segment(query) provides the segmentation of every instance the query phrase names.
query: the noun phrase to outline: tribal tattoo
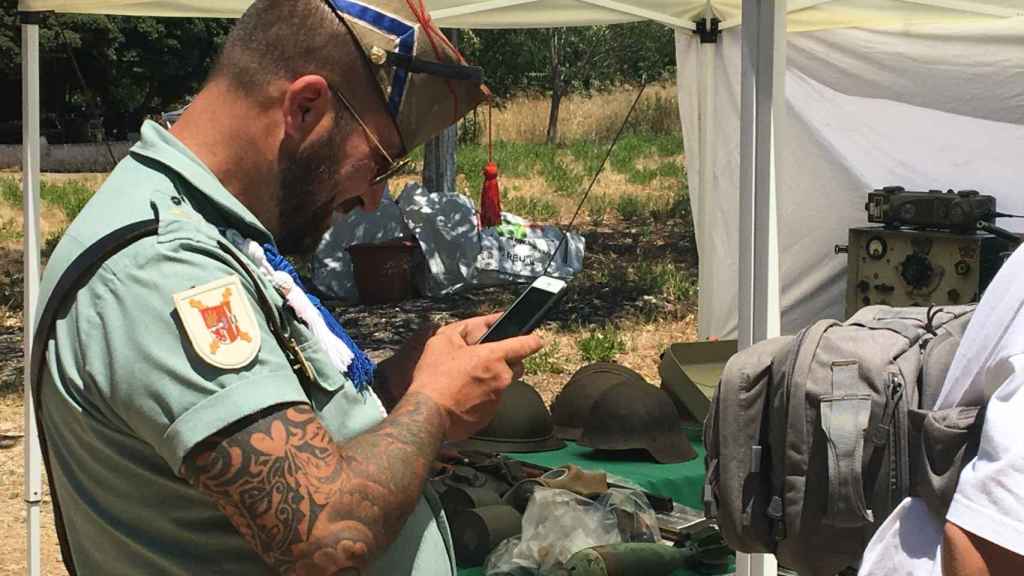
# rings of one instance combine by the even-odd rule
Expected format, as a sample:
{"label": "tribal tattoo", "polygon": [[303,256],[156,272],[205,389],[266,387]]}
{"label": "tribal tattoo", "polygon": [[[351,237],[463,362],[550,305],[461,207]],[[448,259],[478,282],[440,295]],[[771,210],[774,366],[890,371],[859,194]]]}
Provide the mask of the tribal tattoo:
{"label": "tribal tattoo", "polygon": [[306,405],[285,406],[206,440],[191,452],[183,465],[183,474],[193,485],[210,496],[262,558],[282,574],[311,575],[357,574],[392,542],[415,507],[444,434],[446,424],[442,409],[423,394],[410,393],[397,405],[389,417],[373,429],[341,445],[335,444],[312,409]]}

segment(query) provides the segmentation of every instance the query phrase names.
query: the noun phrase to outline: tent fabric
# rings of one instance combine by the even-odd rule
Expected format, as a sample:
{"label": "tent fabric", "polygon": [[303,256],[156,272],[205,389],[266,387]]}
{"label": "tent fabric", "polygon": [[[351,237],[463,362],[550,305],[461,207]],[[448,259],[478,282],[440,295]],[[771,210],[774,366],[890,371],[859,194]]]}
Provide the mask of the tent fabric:
{"label": "tent fabric", "polygon": [[[603,24],[642,20],[653,20],[675,26],[690,27],[688,23],[701,16],[708,4],[726,28],[739,25],[742,0],[575,0],[427,0],[426,4],[437,22],[443,26],[489,28],[534,27]],[[1024,16],[1024,9],[1019,0],[789,0],[787,26],[790,31],[804,31],[843,27],[877,27],[925,22],[936,23],[945,21],[960,22],[965,20]],[[20,0],[19,10],[55,12],[152,16],[238,17],[252,0]]]}
{"label": "tent fabric", "polygon": [[[790,34],[787,45],[786,110],[777,145],[780,282],[783,333],[789,333],[822,317],[844,318],[846,257],[833,254],[834,245],[847,243],[847,228],[867,225],[863,207],[867,192],[884,185],[901,185],[909,189],[975,189],[996,196],[1001,212],[1024,213],[1020,161],[1024,143],[1024,18],[1008,19],[873,29],[823,30]],[[693,197],[694,213],[706,215],[697,225],[701,291],[715,296],[705,301],[713,309],[702,311],[701,336],[731,337],[736,334],[740,104],[740,30],[728,30],[720,37],[714,66],[715,112],[711,120],[716,135],[709,151],[698,149],[698,103],[702,61],[699,42],[691,33],[677,32],[678,87],[691,192],[700,191],[700,154],[712,153],[711,192],[708,198]],[[1024,230],[1015,220],[1000,220],[1000,224],[1012,230]]]}

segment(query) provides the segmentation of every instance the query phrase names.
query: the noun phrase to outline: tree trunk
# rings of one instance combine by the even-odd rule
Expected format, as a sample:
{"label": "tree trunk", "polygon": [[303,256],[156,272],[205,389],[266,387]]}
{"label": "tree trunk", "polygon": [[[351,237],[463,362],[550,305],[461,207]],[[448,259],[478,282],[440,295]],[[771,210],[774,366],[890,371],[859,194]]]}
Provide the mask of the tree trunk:
{"label": "tree trunk", "polygon": [[561,101],[565,91],[562,74],[562,70],[560,62],[560,36],[558,30],[552,30],[550,46],[551,58],[551,99],[546,138],[546,143],[550,145],[558,143],[558,125],[559,113]]}
{"label": "tree trunk", "polygon": [[433,138],[427,141],[424,146],[424,161],[422,177],[423,187],[430,192],[456,192],[456,165],[457,125],[452,125]]}
{"label": "tree trunk", "polygon": [[[453,124],[424,144],[424,161],[422,175],[423,187],[430,192],[447,192],[454,193],[456,189],[456,168],[457,124]],[[444,31],[454,45],[458,47],[458,29],[449,29]]]}

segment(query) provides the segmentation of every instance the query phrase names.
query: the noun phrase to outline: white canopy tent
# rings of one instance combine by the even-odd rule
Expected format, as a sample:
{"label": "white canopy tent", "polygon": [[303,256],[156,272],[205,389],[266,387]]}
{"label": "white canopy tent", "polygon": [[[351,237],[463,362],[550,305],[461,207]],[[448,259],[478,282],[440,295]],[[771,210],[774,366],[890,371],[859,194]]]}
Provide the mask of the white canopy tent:
{"label": "white canopy tent", "polygon": [[[843,261],[826,257],[850,225],[862,222],[859,204],[866,191],[878,186],[978,188],[998,196],[1002,211],[1024,210],[1018,156],[1024,142],[1024,0],[788,0],[732,0],[426,0],[434,18],[441,26],[491,28],[581,25],[653,20],[675,28],[681,112],[700,255],[700,334],[739,337],[743,346],[779,333],[783,320],[787,326],[841,313]],[[38,28],[28,16],[23,24],[25,257],[25,357],[29,358],[39,273],[39,67]],[[22,12],[55,12],[151,16],[238,17],[251,0],[20,0]],[[30,396],[26,387],[26,485],[29,575],[40,574],[39,541],[40,464]],[[721,21],[720,42],[701,44],[693,22],[713,17]],[[760,574],[774,571],[770,558],[740,556],[739,571]],[[776,227],[776,203],[784,226]]]}

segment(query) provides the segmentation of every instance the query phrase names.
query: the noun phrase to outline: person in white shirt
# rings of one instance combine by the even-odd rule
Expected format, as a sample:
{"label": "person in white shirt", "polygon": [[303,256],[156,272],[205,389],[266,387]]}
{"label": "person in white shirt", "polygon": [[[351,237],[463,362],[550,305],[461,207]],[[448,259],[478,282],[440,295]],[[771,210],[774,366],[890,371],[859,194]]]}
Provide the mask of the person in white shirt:
{"label": "person in white shirt", "polygon": [[866,549],[859,572],[860,576],[951,576],[1024,575],[1024,394],[1024,249],[1018,249],[1004,265],[984,294],[957,352],[937,402],[935,409],[980,403],[986,395],[991,395],[986,411],[978,454],[963,470],[944,523],[930,513],[922,500],[912,497],[906,498],[880,527]]}

